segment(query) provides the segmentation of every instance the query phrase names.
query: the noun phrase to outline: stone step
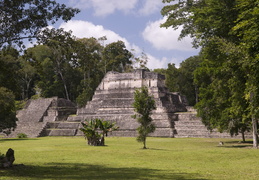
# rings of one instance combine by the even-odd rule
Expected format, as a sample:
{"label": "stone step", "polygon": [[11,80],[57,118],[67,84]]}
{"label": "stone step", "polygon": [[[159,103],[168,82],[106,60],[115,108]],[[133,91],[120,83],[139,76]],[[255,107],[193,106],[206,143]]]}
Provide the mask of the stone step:
{"label": "stone step", "polygon": [[43,122],[52,122],[56,120],[56,116],[44,116],[43,118]]}
{"label": "stone step", "polygon": [[80,125],[80,123],[68,122],[62,122],[58,124],[57,129],[78,129],[79,125]]}
{"label": "stone step", "polygon": [[178,126],[173,129],[176,129],[178,131],[185,131],[187,133],[191,132],[190,133],[192,132],[190,131],[206,131],[207,132],[208,131],[206,127],[204,126],[184,126],[178,127]]}
{"label": "stone step", "polygon": [[113,108],[115,109],[111,108],[105,108],[101,107],[97,112],[97,114],[106,114],[104,115],[111,114],[128,114],[132,115],[134,111],[133,108]]}
{"label": "stone step", "polygon": [[195,126],[193,125],[202,126],[206,126],[200,121],[174,121],[175,126],[189,126],[187,125]]}
{"label": "stone step", "polygon": [[82,117],[78,116],[69,116],[67,120],[69,122],[81,122],[82,121]]}
{"label": "stone step", "polygon": [[195,112],[187,112],[183,113],[174,113],[177,115],[178,121],[191,120],[200,120],[200,119]]}
{"label": "stone step", "polygon": [[76,129],[52,129],[50,130],[49,128],[49,136],[74,136],[76,135],[78,130]]}
{"label": "stone step", "polygon": [[189,135],[193,134],[198,135],[209,134],[210,132],[205,129],[176,129],[176,134],[181,135],[186,135],[191,134]]}
{"label": "stone step", "polygon": [[196,135],[198,134],[193,134],[181,135],[175,134],[174,137],[177,138],[210,138],[212,137],[208,134]]}

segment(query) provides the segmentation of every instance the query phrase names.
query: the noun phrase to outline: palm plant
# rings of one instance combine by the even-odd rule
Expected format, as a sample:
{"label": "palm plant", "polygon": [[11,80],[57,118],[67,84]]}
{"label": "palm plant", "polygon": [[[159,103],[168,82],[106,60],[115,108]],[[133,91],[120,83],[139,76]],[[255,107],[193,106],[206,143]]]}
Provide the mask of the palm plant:
{"label": "palm plant", "polygon": [[94,120],[89,120],[81,123],[82,127],[82,128],[79,129],[84,133],[84,135],[88,142],[88,145],[97,146],[100,144],[101,133],[100,135],[97,131],[97,130],[99,126],[99,124],[98,119],[92,119]]}
{"label": "palm plant", "polygon": [[82,128],[79,129],[84,133],[84,135],[88,142],[88,145],[97,146],[104,146],[105,144],[105,142],[104,137],[107,136],[108,132],[110,132],[118,129],[119,127],[116,126],[115,123],[111,123],[110,121],[105,121],[97,118],[95,119],[89,120],[85,120],[85,122],[82,122]]}
{"label": "palm plant", "polygon": [[105,144],[104,136],[105,137],[106,135],[106,137],[108,136],[108,132],[114,131],[118,129],[120,127],[116,126],[116,123],[113,123],[109,121],[103,121],[99,119],[98,122],[99,120],[99,127],[102,132],[102,136],[101,140],[100,145],[104,146]]}

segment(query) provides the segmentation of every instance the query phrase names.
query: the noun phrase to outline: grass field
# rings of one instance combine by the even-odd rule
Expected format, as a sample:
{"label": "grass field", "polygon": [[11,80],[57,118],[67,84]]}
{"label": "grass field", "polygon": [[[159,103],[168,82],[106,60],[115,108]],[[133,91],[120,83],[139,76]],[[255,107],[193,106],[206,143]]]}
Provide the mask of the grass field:
{"label": "grass field", "polygon": [[[15,167],[8,169],[0,169],[0,179],[9,180],[25,180],[52,179],[73,180],[96,179],[104,180],[107,179],[147,179],[161,179],[165,180],[180,179],[238,179],[242,180],[259,179],[259,150],[251,148],[252,143],[247,143],[237,144],[238,140],[228,139],[176,138],[147,138],[147,145],[148,149],[142,149],[142,144],[136,142],[135,138],[115,137],[110,137],[106,138],[106,142],[107,146],[101,147],[94,147],[86,145],[86,142],[83,137],[43,137],[45,138],[25,139],[0,139],[0,152],[5,153],[9,147],[15,149]],[[218,146],[219,141],[225,141],[225,146]]]}

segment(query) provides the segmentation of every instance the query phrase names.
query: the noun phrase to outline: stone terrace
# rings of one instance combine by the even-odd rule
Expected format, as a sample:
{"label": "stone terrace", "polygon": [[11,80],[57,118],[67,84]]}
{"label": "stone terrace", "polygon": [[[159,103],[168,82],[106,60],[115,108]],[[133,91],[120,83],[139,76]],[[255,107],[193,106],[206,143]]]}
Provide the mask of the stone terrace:
{"label": "stone terrace", "polygon": [[28,101],[27,105],[26,105],[25,109],[22,110],[18,112],[17,116],[18,120],[17,123],[17,127],[14,132],[11,133],[10,137],[15,137],[20,133],[24,133],[30,137],[38,137],[44,135],[43,133],[46,127],[48,122],[61,121],[66,120],[68,116],[69,115],[76,112],[76,108],[74,104],[64,99],[59,99],[56,97],[52,97],[54,98],[47,98],[43,99],[43,98]]}

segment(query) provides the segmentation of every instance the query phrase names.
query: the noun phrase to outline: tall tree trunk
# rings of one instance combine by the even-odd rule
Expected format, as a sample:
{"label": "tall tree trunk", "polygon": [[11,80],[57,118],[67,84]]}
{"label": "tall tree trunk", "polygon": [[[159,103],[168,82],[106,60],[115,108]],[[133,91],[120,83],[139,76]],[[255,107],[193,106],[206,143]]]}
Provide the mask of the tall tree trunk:
{"label": "tall tree trunk", "polygon": [[[256,120],[255,116],[253,111],[252,119],[252,123],[253,137],[253,146],[254,148],[258,148],[258,134],[257,129],[258,131],[257,123],[258,125],[257,118]],[[250,94],[250,99],[252,103],[254,100],[254,94],[252,91]],[[253,103],[252,104],[253,106]]]}
{"label": "tall tree trunk", "polygon": [[143,149],[147,149],[146,146],[146,139],[145,137],[143,142],[144,146]]}
{"label": "tall tree trunk", "polygon": [[195,103],[197,104],[199,100],[198,97],[198,88],[196,84],[195,87]]}
{"label": "tall tree trunk", "polygon": [[67,101],[68,100],[70,100],[69,97],[69,96],[66,84],[65,80],[61,71],[59,73],[62,80],[65,91]]}
{"label": "tall tree trunk", "polygon": [[31,79],[27,81],[26,84],[26,98],[29,99],[29,93],[30,83],[32,79]]}
{"label": "tall tree trunk", "polygon": [[257,120],[253,115],[252,119],[253,133],[253,147],[258,149],[258,135],[257,131],[258,129],[257,124]]}
{"label": "tall tree trunk", "polygon": [[244,131],[241,132],[242,136],[242,141],[245,142],[246,140],[245,141],[245,136]]}

